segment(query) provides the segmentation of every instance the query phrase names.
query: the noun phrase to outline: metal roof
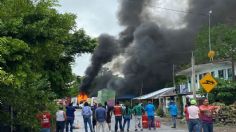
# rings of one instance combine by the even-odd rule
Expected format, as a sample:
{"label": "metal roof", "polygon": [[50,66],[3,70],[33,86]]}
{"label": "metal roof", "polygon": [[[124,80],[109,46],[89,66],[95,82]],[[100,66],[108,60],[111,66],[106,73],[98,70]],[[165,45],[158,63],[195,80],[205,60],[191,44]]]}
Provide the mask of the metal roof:
{"label": "metal roof", "polygon": [[132,99],[156,99],[160,97],[160,95],[161,95],[166,92],[174,89],[174,87],[168,87],[170,88],[165,88],[155,91],[151,93],[147,94],[134,98]]}

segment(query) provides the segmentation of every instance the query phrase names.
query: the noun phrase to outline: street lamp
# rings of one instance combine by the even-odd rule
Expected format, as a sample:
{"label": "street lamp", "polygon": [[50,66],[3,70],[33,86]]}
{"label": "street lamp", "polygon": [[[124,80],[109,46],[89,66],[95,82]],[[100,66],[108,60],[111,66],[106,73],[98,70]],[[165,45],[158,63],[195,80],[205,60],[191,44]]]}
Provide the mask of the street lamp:
{"label": "street lamp", "polygon": [[209,51],[211,51],[211,32],[210,34],[211,26],[211,18],[212,10],[210,10],[208,14],[209,18]]}
{"label": "street lamp", "polygon": [[209,41],[209,48],[208,57],[210,58],[210,62],[211,60],[212,62],[215,55],[215,51],[212,50],[211,43],[211,31],[210,33],[211,29],[211,18],[212,10],[210,10],[208,14],[209,18],[209,35],[208,33],[209,37],[208,35]]}

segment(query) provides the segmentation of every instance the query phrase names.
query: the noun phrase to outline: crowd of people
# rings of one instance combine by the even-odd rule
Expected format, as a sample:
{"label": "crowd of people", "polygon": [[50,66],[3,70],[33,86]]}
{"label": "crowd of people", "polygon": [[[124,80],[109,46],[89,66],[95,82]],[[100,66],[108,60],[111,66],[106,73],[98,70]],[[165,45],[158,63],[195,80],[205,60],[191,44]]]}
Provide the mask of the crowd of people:
{"label": "crowd of people", "polygon": [[152,126],[155,130],[156,129],[154,121],[155,109],[155,108],[151,101],[149,101],[147,105],[143,108],[142,104],[136,103],[136,104],[132,109],[129,105],[125,105],[123,109],[122,107],[118,101],[117,101],[113,107],[107,105],[106,101],[104,105],[104,107],[101,103],[97,104],[96,103],[91,107],[89,106],[87,102],[85,102],[84,106],[82,109],[82,115],[84,120],[85,132],[88,132],[88,125],[91,132],[97,131],[95,132],[104,132],[105,130],[105,126],[107,123],[109,131],[111,131],[111,118],[114,113],[115,121],[115,132],[117,132],[119,128],[121,132],[125,130],[129,131],[130,127],[130,121],[134,116],[135,124],[135,131],[139,131],[137,130],[143,131],[142,122],[142,116],[146,111],[148,118],[148,127],[151,131]]}
{"label": "crowd of people", "polygon": [[[151,128],[156,129],[155,122],[155,113],[156,109],[152,102],[148,100],[148,104],[144,107],[142,103],[137,103],[132,107],[127,104],[123,108],[117,100],[114,106],[109,106],[106,101],[103,106],[101,103],[95,103],[91,106],[86,102],[85,102],[81,112],[82,117],[83,117],[85,132],[89,132],[87,131],[94,132],[96,129],[96,132],[100,132],[111,131],[111,119],[113,114],[115,121],[115,126],[114,130],[117,132],[118,130],[123,131],[125,130],[128,131],[130,130],[130,120],[134,119],[135,123],[134,127],[135,131],[143,131],[143,124],[142,119],[143,121],[143,115],[146,114],[148,121],[147,127],[150,131]],[[214,106],[209,105],[209,102],[206,98],[203,102],[203,105],[197,105],[197,100],[192,99],[187,102],[184,110],[189,132],[213,132],[213,113],[218,111],[220,107]],[[63,106],[60,106],[58,110],[55,115],[56,121],[56,132],[64,132],[64,128],[68,132],[72,132],[74,127],[73,125],[75,117],[74,111],[75,113],[76,109],[70,104],[66,107],[66,111],[63,110]],[[51,116],[49,112],[44,111],[36,117],[41,120],[41,128],[42,126],[41,132],[50,132],[50,122]],[[172,128],[176,128],[176,120],[178,113],[178,107],[172,99],[167,108],[168,108],[173,124]],[[109,127],[105,130],[106,125]]]}
{"label": "crowd of people", "polygon": [[199,106],[198,107],[197,102],[195,99],[191,99],[186,105],[184,110],[189,132],[213,132],[213,113],[218,111],[220,108],[219,106],[215,106],[209,105],[209,103],[208,99],[204,99],[203,104]]}
{"label": "crowd of people", "polygon": [[72,106],[72,103],[71,103],[67,106],[66,107],[66,111],[65,113],[64,109],[62,105],[60,105],[58,110],[57,111],[55,115],[55,117],[50,114],[46,109],[41,113],[37,114],[36,118],[37,117],[39,119],[41,127],[41,132],[50,132],[51,130],[51,121],[52,117],[54,117],[56,121],[56,132],[64,132],[65,127],[66,128],[66,132],[69,132],[67,131],[73,132],[73,128],[74,128],[73,124],[74,122],[75,116],[74,112],[76,111],[75,107]]}

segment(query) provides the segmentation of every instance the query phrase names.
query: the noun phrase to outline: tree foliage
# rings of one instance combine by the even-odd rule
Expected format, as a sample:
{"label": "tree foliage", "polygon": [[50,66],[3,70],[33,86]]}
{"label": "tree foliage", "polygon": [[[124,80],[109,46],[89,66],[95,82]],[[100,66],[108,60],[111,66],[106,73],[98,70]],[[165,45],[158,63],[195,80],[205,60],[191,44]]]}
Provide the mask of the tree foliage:
{"label": "tree foliage", "polygon": [[[217,25],[211,28],[211,43],[212,51],[213,49],[216,53],[216,55],[214,59],[221,60],[222,60],[234,57],[235,59],[236,55],[236,26],[223,25],[221,24],[222,25]],[[195,54],[197,62],[198,63],[202,63],[210,61],[207,55],[209,51],[208,32],[209,34],[208,28],[203,28],[203,29],[198,35],[196,39]]]}
{"label": "tree foliage", "polygon": [[[68,89],[75,78],[72,73],[71,68],[71,64],[74,60],[74,56],[87,52],[92,52],[96,45],[96,40],[91,38],[81,29],[76,28],[75,15],[70,13],[60,14],[54,7],[57,3],[53,0],[39,0],[35,1],[29,0],[0,0],[0,86],[0,112],[4,112],[5,118],[0,118],[0,122],[28,127],[35,127],[36,123],[35,114],[44,108],[53,109],[53,99],[63,97],[70,94]],[[8,106],[14,109],[14,120],[11,120],[8,110],[3,109]]]}
{"label": "tree foliage", "polygon": [[[218,85],[210,92],[208,96],[209,96],[209,99],[211,102],[220,101],[224,102],[226,104],[231,104],[235,102],[236,100],[236,83],[231,81],[232,80],[229,80],[217,79]],[[201,92],[199,93],[206,96],[206,92],[205,92],[202,87],[199,92]]]}

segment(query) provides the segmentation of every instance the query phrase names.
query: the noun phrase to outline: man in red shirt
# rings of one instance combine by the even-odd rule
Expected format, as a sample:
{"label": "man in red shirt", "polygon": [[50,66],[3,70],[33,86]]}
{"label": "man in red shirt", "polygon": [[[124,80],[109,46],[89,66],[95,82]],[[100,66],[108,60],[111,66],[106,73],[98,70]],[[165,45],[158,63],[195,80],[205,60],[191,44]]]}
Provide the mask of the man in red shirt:
{"label": "man in red shirt", "polygon": [[37,115],[37,117],[39,120],[41,124],[41,132],[50,132],[50,122],[51,116],[49,112],[45,111],[44,112]]}
{"label": "man in red shirt", "polygon": [[123,131],[122,122],[122,108],[117,100],[115,107],[114,105],[114,109],[115,121],[115,132],[117,132],[118,128],[118,124],[119,122],[120,130],[121,131]]}
{"label": "man in red shirt", "polygon": [[213,132],[213,116],[212,116],[214,111],[218,111],[220,108],[219,106],[215,106],[209,105],[209,103],[208,99],[205,99],[203,103],[204,104],[199,107],[200,111],[201,115],[200,113],[201,116],[200,116],[202,123],[203,132]]}

